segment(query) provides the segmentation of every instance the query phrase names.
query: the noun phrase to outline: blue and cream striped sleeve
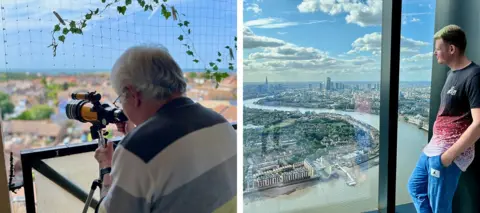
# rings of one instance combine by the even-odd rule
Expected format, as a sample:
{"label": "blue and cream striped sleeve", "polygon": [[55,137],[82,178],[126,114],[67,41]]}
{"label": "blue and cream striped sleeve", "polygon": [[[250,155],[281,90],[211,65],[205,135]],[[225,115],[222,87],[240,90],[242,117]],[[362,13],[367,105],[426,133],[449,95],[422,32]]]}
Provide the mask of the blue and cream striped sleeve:
{"label": "blue and cream striped sleeve", "polygon": [[[151,174],[147,168],[147,164],[134,154],[120,145],[116,149],[113,158],[112,166],[113,165],[111,176],[112,178],[112,184],[108,193],[100,204],[98,213],[120,213],[127,212],[150,213],[151,205],[151,196],[153,192],[153,180]],[[120,166],[114,166],[116,165],[122,165]]]}

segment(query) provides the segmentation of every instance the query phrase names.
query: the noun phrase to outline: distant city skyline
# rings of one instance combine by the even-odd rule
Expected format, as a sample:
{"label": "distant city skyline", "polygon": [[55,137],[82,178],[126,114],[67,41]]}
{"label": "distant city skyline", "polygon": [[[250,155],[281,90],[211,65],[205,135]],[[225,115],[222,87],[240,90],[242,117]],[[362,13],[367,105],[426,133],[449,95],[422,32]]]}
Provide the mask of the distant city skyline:
{"label": "distant city skyline", "polygon": [[[181,44],[189,39],[185,36],[183,42],[177,39],[183,33],[171,17],[166,21],[159,10],[145,12],[134,0],[124,15],[117,14],[117,6],[124,5],[125,0],[113,5],[103,13],[102,17],[96,17],[89,21],[83,35],[77,35],[67,34],[65,43],[58,42],[57,56],[53,57],[53,50],[47,47],[52,43],[51,31],[58,22],[52,11],[58,12],[64,19],[73,20],[80,20],[90,9],[103,8],[106,3],[100,1],[82,0],[73,1],[51,0],[25,0],[19,1],[8,0],[0,2],[4,9],[0,10],[1,15],[5,18],[0,24],[4,29],[0,36],[5,45],[0,45],[0,70],[19,69],[88,69],[109,70],[123,51],[132,46],[144,44],[165,46],[183,69],[201,69],[211,61],[218,59],[217,52],[222,51],[222,62],[226,62],[228,51],[225,46],[233,46],[236,34],[237,1],[226,1],[204,0],[200,1],[188,0],[169,0],[168,4],[176,7],[180,14],[178,18],[189,21],[191,30],[191,38],[198,54],[203,63],[194,63],[192,57],[186,54],[187,48]],[[228,68],[228,64],[222,63],[223,68]],[[223,8],[219,12],[214,8]]]}
{"label": "distant city skyline", "polygon": [[[265,75],[269,75],[269,81],[322,81],[328,76],[339,81],[363,81],[380,80],[380,68],[382,0],[362,1],[346,1],[342,3],[338,1],[315,1],[311,0],[291,1],[248,0],[244,2],[244,27],[243,31],[244,49],[244,82],[251,82],[262,81]],[[433,62],[433,45],[435,0],[420,0],[416,1],[404,2],[402,15],[401,72],[400,80],[405,81],[424,81],[431,79],[431,69]]]}
{"label": "distant city skyline", "polygon": [[[270,77],[266,77],[268,78],[268,83],[274,83],[272,84],[283,83],[324,83],[326,82],[325,78],[324,80],[295,80],[297,79],[291,80],[285,79],[277,81],[273,80],[272,81]],[[380,83],[380,80],[336,80],[332,78],[331,77],[331,82],[350,83]],[[429,79],[425,80],[400,80],[400,83],[410,83],[408,82],[417,83],[430,83],[432,79]],[[264,80],[260,80],[248,81],[244,80],[244,84],[245,83],[259,84],[266,83],[266,78],[262,79]]]}

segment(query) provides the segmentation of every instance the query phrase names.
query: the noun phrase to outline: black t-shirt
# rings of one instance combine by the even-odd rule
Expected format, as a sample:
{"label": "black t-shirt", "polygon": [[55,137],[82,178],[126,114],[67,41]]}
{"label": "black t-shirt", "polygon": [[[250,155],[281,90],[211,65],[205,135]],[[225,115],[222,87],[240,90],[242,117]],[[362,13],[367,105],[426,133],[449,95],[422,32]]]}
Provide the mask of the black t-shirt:
{"label": "black t-shirt", "polygon": [[441,102],[440,107],[435,124],[434,129],[438,133],[446,134],[450,137],[454,135],[459,137],[468,127],[472,123],[471,108],[480,108],[480,66],[479,66],[473,62],[465,68],[458,70],[452,70],[448,72],[447,78],[441,93]]}

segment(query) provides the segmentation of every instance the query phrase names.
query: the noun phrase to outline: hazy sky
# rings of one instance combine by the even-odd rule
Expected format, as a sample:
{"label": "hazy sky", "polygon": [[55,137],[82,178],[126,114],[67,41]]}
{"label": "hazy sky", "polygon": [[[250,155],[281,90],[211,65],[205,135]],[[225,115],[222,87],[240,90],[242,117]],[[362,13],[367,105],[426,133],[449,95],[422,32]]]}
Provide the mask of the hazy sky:
{"label": "hazy sky", "polygon": [[[327,76],[331,77],[333,81],[368,81],[380,79],[380,65],[382,0],[346,0],[342,1],[312,0],[295,1],[285,0],[246,0],[244,4],[244,80],[248,82],[265,80],[266,75],[270,81],[324,81]],[[403,5],[402,22],[401,80],[414,80],[425,81],[431,78],[435,4],[435,0],[405,0]]]}
{"label": "hazy sky", "polygon": [[[50,48],[46,47],[51,44],[51,31],[58,22],[52,12],[57,11],[64,19],[77,20],[87,13],[90,9],[94,10],[103,5],[100,0],[1,0],[0,3],[3,8],[0,13],[5,19],[0,23],[4,29],[0,36],[7,42],[0,46],[0,69],[23,68],[31,70],[40,69],[110,69],[113,63],[125,49],[137,44],[160,44],[166,46],[182,68],[190,69],[197,68],[203,68],[203,64],[196,64],[192,62],[193,59],[185,54],[186,49],[177,38],[180,34],[180,28],[170,19],[166,21],[159,11],[155,13],[142,11],[136,0],[132,0],[134,7],[128,7],[126,15],[119,15],[115,5],[105,12],[101,17],[89,22],[83,36],[68,34],[65,44],[60,44],[55,59]],[[169,5],[175,5],[179,13],[184,13],[186,18],[190,23],[192,39],[198,54],[207,63],[216,59],[218,50],[226,52],[225,45],[233,46],[237,30],[236,22],[237,10],[236,0],[169,0]]]}

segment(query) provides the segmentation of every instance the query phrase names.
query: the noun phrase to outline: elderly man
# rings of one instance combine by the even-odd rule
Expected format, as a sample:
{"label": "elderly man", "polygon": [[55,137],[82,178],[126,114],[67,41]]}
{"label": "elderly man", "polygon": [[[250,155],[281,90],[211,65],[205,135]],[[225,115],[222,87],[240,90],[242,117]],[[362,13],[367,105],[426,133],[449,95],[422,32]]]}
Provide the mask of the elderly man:
{"label": "elderly man", "polygon": [[102,182],[101,197],[98,212],[118,213],[127,212],[145,213],[156,212],[236,212],[236,175],[236,132],[228,122],[219,114],[198,104],[184,96],[186,89],[186,83],[181,69],[165,49],[150,47],[134,47],[127,50],[114,65],[111,75],[112,86],[119,96],[117,99],[131,123],[121,126],[120,131],[130,130],[114,151],[111,141],[104,147],[96,149],[95,157],[99,163]]}

